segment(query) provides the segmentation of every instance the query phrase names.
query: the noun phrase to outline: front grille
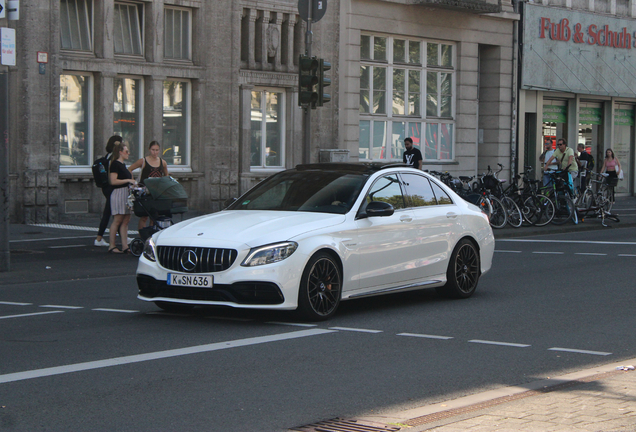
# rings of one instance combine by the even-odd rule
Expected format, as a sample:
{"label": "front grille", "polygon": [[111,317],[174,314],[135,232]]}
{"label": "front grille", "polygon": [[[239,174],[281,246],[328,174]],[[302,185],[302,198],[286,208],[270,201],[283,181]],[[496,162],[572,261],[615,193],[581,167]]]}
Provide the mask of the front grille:
{"label": "front grille", "polygon": [[182,272],[186,271],[181,265],[181,258],[184,252],[190,250],[194,251],[197,257],[197,264],[189,273],[210,273],[223,271],[228,269],[234,262],[238,254],[237,250],[231,249],[210,248],[175,246],[158,246],[157,251],[159,263],[162,267],[172,270]]}
{"label": "front grille", "polygon": [[147,298],[169,298],[177,300],[187,300],[231,302],[239,304],[260,305],[274,305],[284,303],[284,298],[279,288],[276,284],[268,282],[240,282],[229,285],[223,284],[216,284],[211,288],[203,288],[172,286],[168,285],[166,281],[159,281],[147,275],[138,275],[137,279],[140,295]]}

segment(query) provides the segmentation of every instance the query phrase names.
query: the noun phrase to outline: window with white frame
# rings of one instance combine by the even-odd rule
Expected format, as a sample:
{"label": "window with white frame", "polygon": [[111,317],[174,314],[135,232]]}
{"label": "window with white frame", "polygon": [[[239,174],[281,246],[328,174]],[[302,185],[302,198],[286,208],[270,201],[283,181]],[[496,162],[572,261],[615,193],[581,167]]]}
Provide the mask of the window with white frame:
{"label": "window with white frame", "polygon": [[285,91],[276,89],[254,89],[251,93],[251,108],[250,161],[251,168],[279,168],[284,166],[285,160],[285,120]]}
{"label": "window with white frame", "polygon": [[164,13],[164,58],[168,59],[187,60],[191,60],[191,14],[189,10],[169,7],[171,8],[166,7]]}
{"label": "window with white frame", "polygon": [[113,25],[114,39],[114,50],[116,54],[135,55],[143,55],[142,23],[143,21],[142,17],[143,11],[140,5],[132,3],[124,3],[116,2],[114,6],[114,21]]}
{"label": "window with white frame", "polygon": [[168,165],[179,166],[188,166],[190,161],[190,126],[191,122],[190,111],[191,90],[190,83],[186,81],[172,80],[166,80],[163,84],[163,141],[162,154]]}
{"label": "window with white frame", "polygon": [[122,137],[124,141],[128,145],[132,158],[144,156],[142,115],[143,111],[143,79],[132,77],[116,77],[114,80],[113,97],[114,101],[113,130],[114,134]]}
{"label": "window with white frame", "polygon": [[92,51],[92,0],[60,0],[60,32],[61,48],[65,50],[86,51]]}
{"label": "window with white frame", "polygon": [[83,73],[63,72],[60,76],[60,133],[59,137],[60,143],[60,152],[59,159],[60,167],[86,167],[90,165],[92,160],[93,108],[92,91],[93,93],[92,75]]}
{"label": "window with white frame", "polygon": [[442,161],[453,159],[454,129],[455,75],[454,45],[430,41],[390,36],[362,34],[361,38],[360,61],[359,146],[359,158],[365,160],[401,160],[404,150],[403,138],[412,137],[414,146],[420,149],[425,160]]}

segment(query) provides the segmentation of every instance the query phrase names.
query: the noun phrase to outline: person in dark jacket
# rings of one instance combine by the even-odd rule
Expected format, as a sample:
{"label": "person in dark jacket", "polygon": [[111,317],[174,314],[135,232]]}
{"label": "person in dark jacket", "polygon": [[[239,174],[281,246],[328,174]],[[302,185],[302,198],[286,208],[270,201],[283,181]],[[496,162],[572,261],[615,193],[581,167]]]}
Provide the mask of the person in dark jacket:
{"label": "person in dark jacket", "polygon": [[[113,190],[112,186],[108,184],[101,189],[106,201],[98,230],[97,237],[94,242],[94,246],[103,246],[108,247],[109,243],[104,240],[103,236],[108,225],[111,215],[110,197]],[[109,138],[105,149],[108,159],[113,150],[115,145],[122,142],[122,136],[114,135]]]}

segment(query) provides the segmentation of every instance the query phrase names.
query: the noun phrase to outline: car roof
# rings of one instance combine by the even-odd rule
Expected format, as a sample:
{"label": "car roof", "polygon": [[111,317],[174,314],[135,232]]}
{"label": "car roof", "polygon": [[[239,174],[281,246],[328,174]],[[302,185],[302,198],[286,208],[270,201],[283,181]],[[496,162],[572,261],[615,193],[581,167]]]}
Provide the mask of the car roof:
{"label": "car roof", "polygon": [[371,174],[386,169],[399,167],[406,168],[412,168],[412,166],[407,164],[399,163],[373,162],[343,163],[345,162],[334,162],[330,163],[323,163],[305,164],[297,165],[295,169],[298,171],[311,171],[315,170],[320,171],[332,171],[356,173]]}

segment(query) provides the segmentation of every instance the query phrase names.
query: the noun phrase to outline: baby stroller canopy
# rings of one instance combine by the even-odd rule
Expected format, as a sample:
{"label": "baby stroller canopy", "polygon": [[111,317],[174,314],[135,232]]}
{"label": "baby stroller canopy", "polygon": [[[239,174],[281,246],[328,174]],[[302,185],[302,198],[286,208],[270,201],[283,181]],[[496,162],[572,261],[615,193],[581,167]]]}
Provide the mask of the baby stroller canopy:
{"label": "baby stroller canopy", "polygon": [[170,215],[184,213],[188,211],[187,204],[187,194],[182,185],[170,177],[159,177],[157,178],[148,178],[144,180],[144,184],[148,193],[146,196],[136,199],[134,205],[134,213],[138,216],[146,216],[155,212],[159,215],[170,216]]}

